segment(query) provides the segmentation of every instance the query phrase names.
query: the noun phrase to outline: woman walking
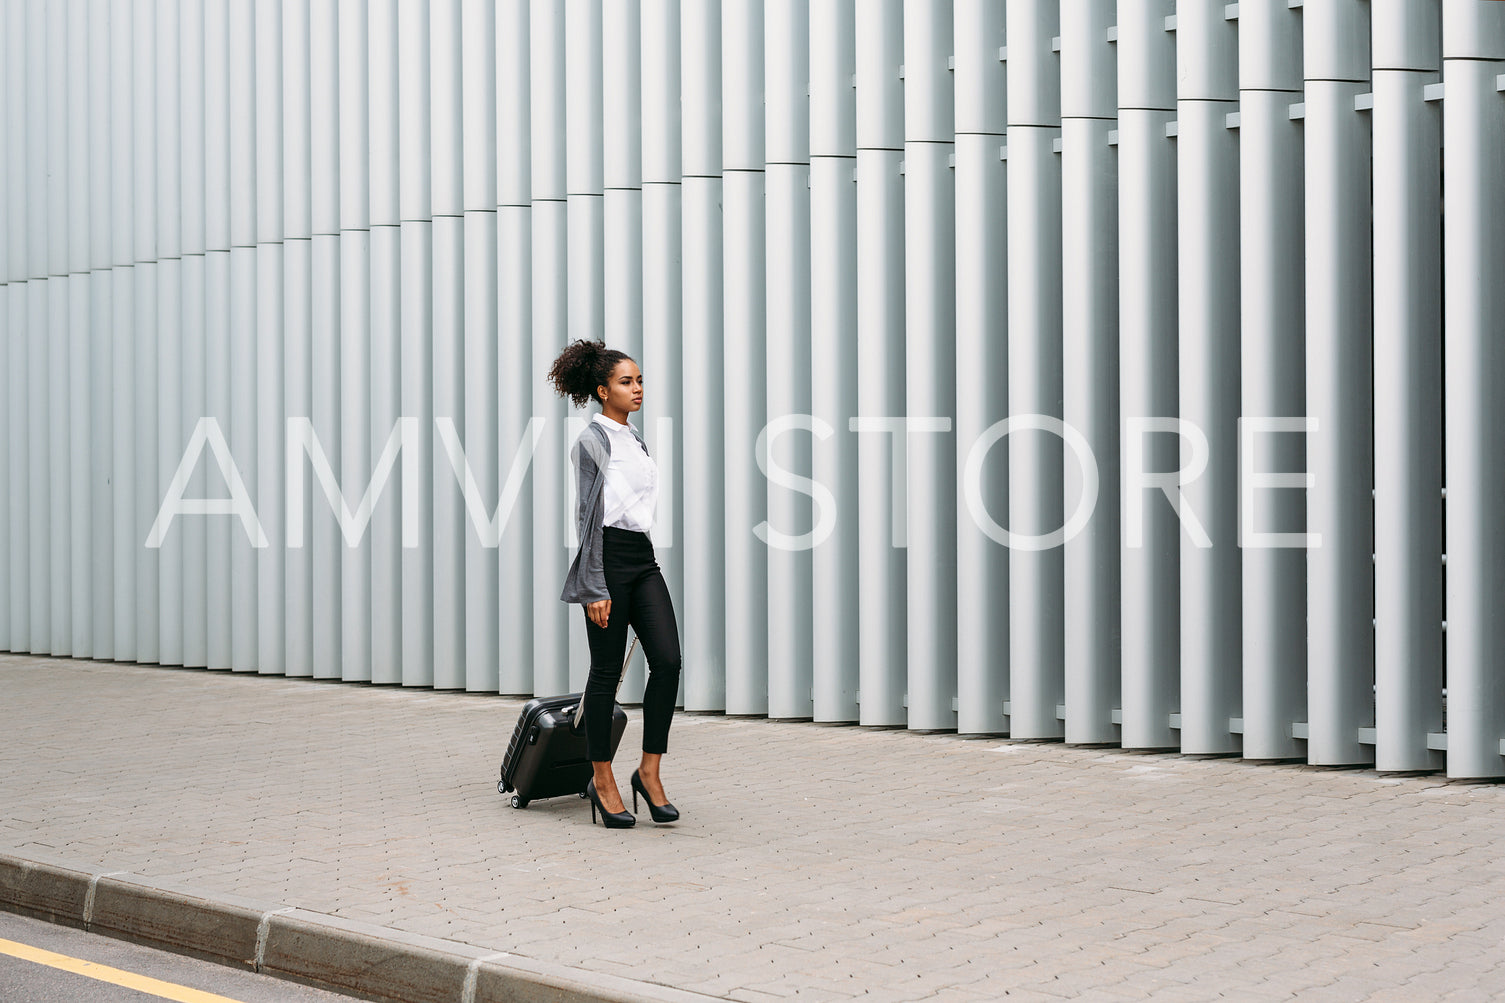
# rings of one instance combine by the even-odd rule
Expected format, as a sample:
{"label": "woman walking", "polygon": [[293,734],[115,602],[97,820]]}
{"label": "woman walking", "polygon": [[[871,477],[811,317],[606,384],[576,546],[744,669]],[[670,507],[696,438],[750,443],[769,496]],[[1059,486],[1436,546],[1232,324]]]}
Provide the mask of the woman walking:
{"label": "woman walking", "polygon": [[681,655],[674,609],[649,537],[657,499],[657,468],[629,415],[642,407],[643,379],[633,359],[596,341],[581,340],[571,343],[553,363],[548,377],[558,393],[581,407],[593,400],[601,407],[573,445],[572,458],[576,475],[579,549],[569,570],[560,600],[583,605],[592,664],[582,701],[588,752],[594,775],[586,790],[594,820],[598,809],[607,828],[630,828],[636,821],[621,800],[611,765],[611,721],[630,625],[642,643],[650,671],[643,698],[643,742],[641,763],[630,779],[635,809],[641,793],[655,822],[673,822],[680,816],[665,794],[659,774],[678,691]]}

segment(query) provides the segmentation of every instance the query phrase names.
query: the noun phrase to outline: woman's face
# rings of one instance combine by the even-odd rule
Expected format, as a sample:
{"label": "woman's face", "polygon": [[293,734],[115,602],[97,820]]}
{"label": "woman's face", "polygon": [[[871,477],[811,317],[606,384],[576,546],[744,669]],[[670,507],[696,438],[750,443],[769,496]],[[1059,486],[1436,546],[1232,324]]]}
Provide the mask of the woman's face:
{"label": "woman's face", "polygon": [[598,398],[605,394],[603,401],[603,409],[609,408],[628,413],[637,412],[641,407],[643,392],[643,379],[638,366],[629,358],[617,363],[608,384],[597,389]]}

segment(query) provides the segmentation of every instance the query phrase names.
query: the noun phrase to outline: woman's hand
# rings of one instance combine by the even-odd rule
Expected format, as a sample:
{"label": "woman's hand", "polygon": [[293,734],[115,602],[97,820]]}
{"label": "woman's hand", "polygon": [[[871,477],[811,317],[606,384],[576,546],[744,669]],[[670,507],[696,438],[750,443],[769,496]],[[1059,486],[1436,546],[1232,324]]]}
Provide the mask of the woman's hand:
{"label": "woman's hand", "polygon": [[589,603],[586,608],[589,619],[598,627],[605,628],[608,622],[611,606],[611,600],[607,599]]}

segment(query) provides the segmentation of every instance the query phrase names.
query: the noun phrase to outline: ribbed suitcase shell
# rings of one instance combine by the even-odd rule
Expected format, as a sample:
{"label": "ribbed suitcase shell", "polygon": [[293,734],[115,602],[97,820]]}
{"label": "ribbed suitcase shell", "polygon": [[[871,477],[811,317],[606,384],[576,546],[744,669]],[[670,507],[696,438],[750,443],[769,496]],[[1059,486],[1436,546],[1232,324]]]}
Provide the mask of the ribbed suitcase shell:
{"label": "ribbed suitcase shell", "polygon": [[[575,710],[582,698],[579,693],[531,700],[523,707],[502,765],[498,793],[515,792],[511,806],[521,809],[533,800],[575,794],[581,796],[593,774],[584,733],[572,731]],[[616,755],[628,718],[620,704],[614,704],[611,743],[611,753]]]}

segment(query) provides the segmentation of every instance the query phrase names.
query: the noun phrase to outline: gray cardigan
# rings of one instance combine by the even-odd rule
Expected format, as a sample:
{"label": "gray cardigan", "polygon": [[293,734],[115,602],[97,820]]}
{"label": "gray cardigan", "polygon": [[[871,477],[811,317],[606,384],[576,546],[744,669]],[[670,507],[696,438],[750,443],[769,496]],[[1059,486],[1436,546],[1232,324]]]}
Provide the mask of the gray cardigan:
{"label": "gray cardigan", "polygon": [[[604,516],[603,489],[611,452],[610,437],[604,427],[592,419],[576,440],[571,453],[576,476],[577,494],[577,523],[579,549],[571,565],[560,597],[562,602],[586,604],[610,598],[604,575],[602,539]],[[631,431],[646,454],[648,449],[638,430],[629,425]]]}

